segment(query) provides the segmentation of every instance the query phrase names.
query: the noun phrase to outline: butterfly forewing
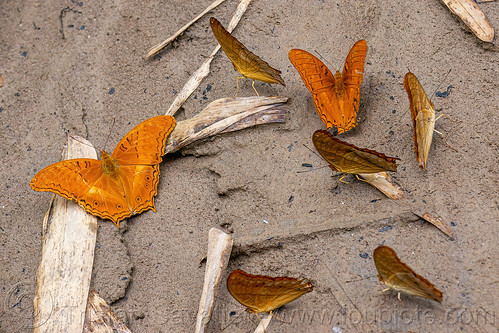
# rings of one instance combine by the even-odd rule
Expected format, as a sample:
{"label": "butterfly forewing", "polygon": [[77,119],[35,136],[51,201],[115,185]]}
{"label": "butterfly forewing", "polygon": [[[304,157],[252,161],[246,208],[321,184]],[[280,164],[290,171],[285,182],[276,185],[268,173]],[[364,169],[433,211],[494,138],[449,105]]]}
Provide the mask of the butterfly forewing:
{"label": "butterfly forewing", "polygon": [[347,57],[343,70],[343,74],[337,72],[335,76],[321,61],[311,54],[305,51],[298,49],[294,49],[289,52],[289,59],[297,70],[306,86],[312,94],[315,106],[318,113],[328,129],[336,126],[339,134],[348,131],[356,126],[356,117],[358,112],[360,100],[360,86],[362,82],[364,69],[364,63],[367,50],[367,44],[365,40],[361,40],[354,44]]}
{"label": "butterfly forewing", "polygon": [[176,121],[170,116],[159,116],[147,120],[132,129],[120,142],[111,156],[103,151],[101,155],[102,161],[91,159],[74,159],[59,162],[47,167],[34,176],[30,184],[33,189],[39,191],[49,191],[60,195],[70,200],[74,200],[88,212],[99,217],[112,220],[117,226],[122,219],[149,209],[155,210],[154,203],[154,197],[157,193],[157,187],[159,180],[159,166],[168,135],[173,129]]}
{"label": "butterfly forewing", "polygon": [[137,164],[146,165],[153,165],[158,164],[162,161],[161,156],[164,155],[164,149],[168,135],[172,131],[176,124],[175,119],[170,116],[158,116],[146,120],[135,127],[124,137],[120,141],[114,150],[111,156],[119,165],[133,165]]}
{"label": "butterfly forewing", "polygon": [[319,130],[313,134],[312,141],[317,150],[325,160],[329,163],[331,168],[337,171],[350,174],[369,173],[376,173],[384,171],[396,171],[396,162],[397,158],[390,157],[372,150],[360,148],[342,141],[336,138],[327,131]]}
{"label": "butterfly forewing", "polygon": [[259,275],[254,275],[246,273],[240,270],[235,270],[229,276],[227,280],[227,287],[232,296],[240,303],[248,308],[248,311],[257,313],[264,312],[268,312],[278,308],[291,301],[313,290],[312,284],[307,280],[302,280],[290,277],[274,277]]}
{"label": "butterfly forewing", "polygon": [[442,293],[437,289],[427,280],[416,273],[399,259],[394,250],[387,246],[381,246],[374,250],[373,258],[378,271],[380,280],[385,283],[388,287],[400,292],[404,292],[411,295],[432,299],[441,303],[443,299]]}
{"label": "butterfly forewing", "polygon": [[210,20],[210,24],[214,35],[222,48],[231,61],[235,69],[240,72],[243,76],[271,84],[278,83],[284,86],[286,85],[280,75],[280,71],[271,67],[268,63],[264,61],[250,51],[224,28],[219,21],[212,17]]}
{"label": "butterfly forewing", "polygon": [[429,151],[431,145],[435,121],[435,115],[433,103],[428,98],[424,90],[416,76],[410,72],[405,75],[404,82],[404,86],[409,98],[410,104],[411,116],[413,124],[413,136],[416,155],[419,165],[423,170],[425,169]]}
{"label": "butterfly forewing", "polygon": [[[351,104],[354,108],[345,108],[345,119],[351,120],[345,124],[345,131],[356,126],[356,116],[359,110],[360,100],[360,86],[363,79],[365,58],[367,51],[367,44],[365,40],[361,40],[356,42],[350,51],[345,62],[343,73],[343,78],[345,90],[345,105],[350,106]],[[352,112],[354,113],[347,113]]]}

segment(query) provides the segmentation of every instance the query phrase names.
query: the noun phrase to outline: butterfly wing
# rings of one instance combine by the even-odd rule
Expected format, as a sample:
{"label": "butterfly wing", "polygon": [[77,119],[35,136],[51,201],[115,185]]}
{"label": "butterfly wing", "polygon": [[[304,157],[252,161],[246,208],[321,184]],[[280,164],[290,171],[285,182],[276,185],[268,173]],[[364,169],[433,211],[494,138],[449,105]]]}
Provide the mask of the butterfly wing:
{"label": "butterfly wing", "polygon": [[321,119],[329,130],[334,126],[338,127],[338,132],[343,123],[343,119],[341,115],[340,104],[338,97],[335,90],[335,77],[326,66],[318,58],[306,51],[298,49],[293,49],[289,51],[289,58],[292,63],[299,73],[308,90],[312,93],[314,103],[317,111]]}
{"label": "butterfly wing", "polygon": [[222,48],[231,61],[235,69],[244,76],[254,80],[257,80],[271,84],[278,83],[284,86],[286,85],[280,75],[280,71],[271,67],[269,64],[251,52],[222,26],[219,21],[212,17],[210,20],[210,24],[214,35]]}
{"label": "butterfly wing", "polygon": [[416,155],[419,165],[423,170],[425,169],[429,151],[431,145],[435,121],[435,115],[433,103],[428,98],[424,90],[416,76],[410,72],[405,75],[404,82],[404,86],[409,98],[410,104],[411,116],[413,124],[413,136]]}
{"label": "butterfly wing", "polygon": [[267,276],[257,275],[252,275],[239,270],[235,270],[229,276],[227,280],[227,287],[232,296],[243,305],[247,307],[250,312],[258,313],[272,311],[297,298],[308,292],[313,290],[312,284],[306,280],[301,280],[289,277],[279,277],[275,278]]}
{"label": "butterfly wing", "polygon": [[314,145],[323,158],[329,163],[332,169],[339,172],[352,174],[367,173],[376,173],[384,171],[396,171],[396,161],[398,158],[389,157],[381,153],[372,150],[360,148],[342,141],[336,138],[327,131],[323,130],[319,130],[313,133],[312,140]]}
{"label": "butterfly wing", "polygon": [[427,280],[416,273],[399,259],[394,250],[386,246],[381,246],[374,250],[373,258],[381,281],[391,288],[397,291],[401,291],[411,295],[432,299],[441,303],[444,295],[437,289]]}
{"label": "butterfly wing", "polygon": [[39,191],[49,191],[60,195],[70,200],[74,200],[87,211],[94,215],[112,220],[119,228],[119,222],[125,218],[151,208],[155,210],[153,198],[157,192],[157,185],[159,181],[159,167],[168,135],[173,129],[176,121],[170,116],[159,116],[147,120],[135,127],[123,138],[115,149],[111,157],[103,151],[101,155],[102,161],[91,159],[77,159],[62,161],[47,167],[38,173],[33,179],[30,184],[33,189]]}
{"label": "butterfly wing", "polygon": [[83,208],[90,213],[99,217],[111,219],[116,225],[119,220],[131,215],[127,202],[124,197],[123,188],[119,182],[104,173],[103,164],[101,161],[93,159],[72,159],[59,162],[51,165],[38,172],[32,180],[30,184],[31,188],[37,191],[49,191],[60,195],[69,200],[74,200]]}
{"label": "butterfly wing", "polygon": [[345,90],[345,101],[343,113],[346,122],[344,126],[346,131],[356,126],[356,117],[359,109],[360,99],[360,86],[363,79],[365,58],[367,51],[367,44],[365,40],[358,40],[351,49],[346,59],[343,71],[343,79]]}
{"label": "butterfly wing", "polygon": [[149,119],[141,123],[131,130],[119,143],[116,147],[111,157],[119,167],[119,175],[122,181],[124,191],[124,195],[130,209],[132,215],[137,214],[152,208],[155,212],[154,197],[157,193],[157,188],[160,172],[158,164],[162,161],[161,157],[164,153],[167,137],[173,130],[176,124],[175,119],[171,116],[158,116]]}

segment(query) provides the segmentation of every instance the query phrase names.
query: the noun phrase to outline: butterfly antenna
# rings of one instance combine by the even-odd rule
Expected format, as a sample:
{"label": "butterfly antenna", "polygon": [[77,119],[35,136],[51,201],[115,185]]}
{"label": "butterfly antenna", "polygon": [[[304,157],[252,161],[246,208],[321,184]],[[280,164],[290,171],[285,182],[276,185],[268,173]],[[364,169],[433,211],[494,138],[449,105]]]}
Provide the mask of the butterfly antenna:
{"label": "butterfly antenna", "polygon": [[[317,170],[328,166],[329,165],[324,165],[326,166],[323,166],[315,168],[312,167],[311,169],[307,170],[297,171],[297,173],[303,173]],[[308,145],[303,144],[304,147],[306,148],[318,157],[321,158],[318,154],[307,146]]]}
{"label": "butterfly antenna", "polygon": [[326,65],[330,68],[333,68],[332,64],[327,61],[327,59],[326,59],[316,50],[314,50],[315,54],[316,52],[317,54],[321,59],[324,62],[328,64]]}
{"label": "butterfly antenna", "polygon": [[109,132],[104,145],[104,149],[107,145],[107,143],[110,137],[113,127],[114,127],[116,118],[113,118],[113,119]]}
{"label": "butterfly antenna", "polygon": [[[437,96],[436,95],[437,90],[441,87],[443,83],[446,79],[450,73],[452,69],[449,69],[449,70],[443,79],[439,84],[432,95],[431,96],[435,96],[433,95]],[[431,101],[431,97],[430,98]]]}

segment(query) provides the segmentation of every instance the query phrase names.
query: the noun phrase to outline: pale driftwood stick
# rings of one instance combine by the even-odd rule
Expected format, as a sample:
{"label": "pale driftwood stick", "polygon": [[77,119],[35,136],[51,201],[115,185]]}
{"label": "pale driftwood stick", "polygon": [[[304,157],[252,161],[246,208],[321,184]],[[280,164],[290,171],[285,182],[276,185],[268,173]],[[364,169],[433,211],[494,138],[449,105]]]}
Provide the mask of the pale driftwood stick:
{"label": "pale driftwood stick", "polygon": [[285,97],[247,97],[245,98],[225,98],[217,100],[211,103],[202,111],[197,115],[190,119],[178,122],[176,127],[169,137],[167,142],[166,153],[173,152],[195,141],[220,133],[238,130],[258,124],[277,122],[285,122],[284,116],[287,111],[287,106],[283,104],[289,99]]}
{"label": "pale driftwood stick", "polygon": [[266,329],[270,323],[272,317],[273,316],[268,313],[263,314],[263,315],[259,324],[254,332],[255,333],[266,333]]}
{"label": "pale driftwood stick", "polygon": [[492,42],[494,38],[494,30],[486,18],[483,12],[476,3],[472,0],[442,0],[452,13],[456,14],[473,32],[477,37],[483,41],[488,42]]}
{"label": "pale driftwood stick", "polygon": [[[220,48],[220,46],[217,42],[217,45],[210,55],[196,72],[193,73],[186,83],[182,89],[177,95],[175,99],[172,103],[170,107],[165,114],[168,115],[174,115],[180,107],[187,99],[192,93],[199,85],[204,78],[209,74],[210,66],[211,62],[216,54]],[[241,0],[227,28],[228,31],[231,32],[239,22],[242,16],[246,10],[251,1],[252,0]]]}
{"label": "pale driftwood stick", "polygon": [[388,197],[395,200],[402,198],[404,193],[402,188],[393,182],[392,177],[385,172],[379,172],[381,173],[361,174],[357,174],[362,178],[371,185],[375,187],[383,193]]}
{"label": "pale driftwood stick", "polygon": [[152,47],[149,51],[146,57],[150,57],[156,54],[160,51],[179,36],[188,28],[194,23],[206,14],[206,13],[215,8],[219,5],[226,0],[219,0],[215,1],[201,13],[197,16],[191,21],[185,25],[173,35],[167,39],[160,43]]}
{"label": "pale driftwood stick", "polygon": [[89,295],[86,311],[84,329],[83,333],[131,333],[131,331],[119,320],[110,307],[95,291],[91,291]]}
{"label": "pale driftwood stick", "polygon": [[[37,283],[34,301],[34,311],[35,315],[33,324],[35,333],[50,332],[83,332],[85,310],[89,291],[91,274],[94,257],[94,252],[97,230],[97,218],[87,213],[75,203],[57,195],[51,202],[49,212],[45,216],[42,244],[42,257],[37,273]],[[72,138],[68,136],[67,148],[64,154],[64,159],[75,158],[96,158],[97,154],[89,142],[82,138]]]}
{"label": "pale driftwood stick", "polygon": [[233,238],[219,229],[211,228],[209,232],[208,247],[206,266],[204,284],[198,311],[196,323],[196,333],[203,333],[211,317],[215,299],[218,289],[218,285],[229,261],[233,243]]}

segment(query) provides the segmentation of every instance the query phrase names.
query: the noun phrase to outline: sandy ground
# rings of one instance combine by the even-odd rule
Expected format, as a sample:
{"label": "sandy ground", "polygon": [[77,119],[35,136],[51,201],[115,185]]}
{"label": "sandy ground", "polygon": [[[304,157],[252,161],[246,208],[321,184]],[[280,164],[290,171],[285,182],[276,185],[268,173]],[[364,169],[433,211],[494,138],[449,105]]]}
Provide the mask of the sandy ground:
{"label": "sandy ground", "polygon": [[[495,332],[499,326],[497,245],[498,197],[498,65],[497,46],[482,43],[438,0],[406,1],[268,1],[254,0],[233,34],[250,49],[282,72],[286,87],[256,83],[260,94],[289,96],[290,113],[285,124],[267,125],[217,137],[167,157],[162,164],[156,215],[151,210],[128,220],[120,232],[110,221],[100,221],[92,285],[134,332],[192,332],[204,275],[204,266],[199,264],[205,254],[208,230],[215,226],[232,233],[236,242],[228,271],[239,268],[255,274],[286,275],[309,278],[315,286],[314,291],[283,307],[277,314],[290,324],[273,320],[267,332],[357,332],[362,331]],[[109,151],[128,130],[147,118],[164,113],[187,79],[217,44],[209,28],[208,14],[152,61],[144,58],[149,47],[169,36],[208,5],[209,1],[117,1],[98,3],[70,1],[5,1],[0,2],[0,70],[5,81],[0,91],[1,220],[0,225],[0,332],[31,332],[33,294],[41,247],[41,222],[51,195],[32,191],[28,184],[37,171],[59,160],[66,130],[86,137],[97,147]],[[341,68],[351,46],[359,39],[367,39],[368,47],[358,127],[341,138],[348,142],[401,158],[396,179],[406,190],[405,198],[395,202],[367,184],[348,177],[351,184],[340,183],[328,167],[301,174],[302,162],[324,167],[325,161],[310,152],[312,132],[324,127],[314,109],[311,97],[286,55],[292,47],[320,53],[332,69]],[[452,86],[448,98],[432,97],[437,111],[463,123],[438,120],[436,127],[459,152],[454,152],[435,134],[426,172],[419,169],[414,155],[409,105],[402,79],[408,68],[417,75],[429,95],[438,87]],[[383,294],[372,259],[372,251],[382,243],[393,247],[404,262],[432,282],[445,294],[443,304],[408,296],[399,301],[394,293]],[[210,74],[176,116],[180,121],[196,114],[211,101],[234,94],[236,73],[224,54],[217,55]],[[222,284],[209,332],[253,332],[257,319],[247,315]],[[450,223],[457,237],[453,242],[434,227],[420,222],[411,211],[429,211]],[[226,26],[238,2],[230,0],[211,13]],[[492,25],[499,28],[499,4],[495,1],[481,5]],[[240,96],[254,96],[249,80],[241,84]],[[60,12],[69,7],[63,18],[61,34]]]}

